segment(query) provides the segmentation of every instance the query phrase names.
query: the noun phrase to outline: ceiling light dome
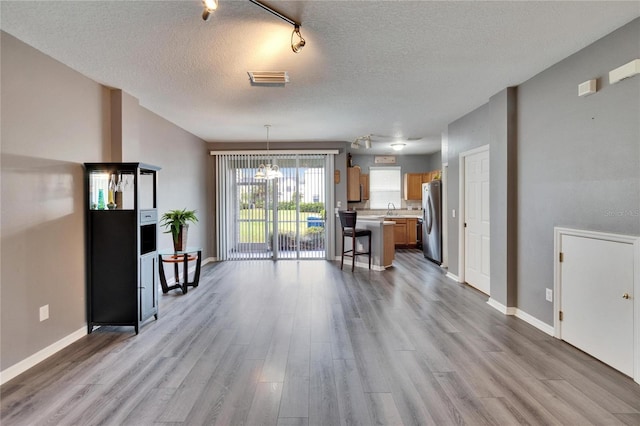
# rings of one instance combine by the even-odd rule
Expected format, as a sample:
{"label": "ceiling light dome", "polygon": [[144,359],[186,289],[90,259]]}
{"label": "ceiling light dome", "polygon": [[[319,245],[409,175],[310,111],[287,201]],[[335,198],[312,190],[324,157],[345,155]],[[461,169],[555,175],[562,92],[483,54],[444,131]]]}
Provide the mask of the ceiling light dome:
{"label": "ceiling light dome", "polygon": [[406,145],[405,143],[393,143],[389,146],[395,151],[399,151],[403,149]]}

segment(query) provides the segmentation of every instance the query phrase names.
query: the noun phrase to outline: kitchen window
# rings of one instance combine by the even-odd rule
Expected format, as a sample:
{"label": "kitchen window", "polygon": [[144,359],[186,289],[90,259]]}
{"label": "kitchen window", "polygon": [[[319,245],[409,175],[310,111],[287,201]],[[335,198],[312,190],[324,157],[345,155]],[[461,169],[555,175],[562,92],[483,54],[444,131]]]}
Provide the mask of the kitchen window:
{"label": "kitchen window", "polygon": [[369,191],[370,189],[369,200],[371,209],[387,209],[392,202],[396,209],[401,207],[401,167],[370,167],[369,172]]}

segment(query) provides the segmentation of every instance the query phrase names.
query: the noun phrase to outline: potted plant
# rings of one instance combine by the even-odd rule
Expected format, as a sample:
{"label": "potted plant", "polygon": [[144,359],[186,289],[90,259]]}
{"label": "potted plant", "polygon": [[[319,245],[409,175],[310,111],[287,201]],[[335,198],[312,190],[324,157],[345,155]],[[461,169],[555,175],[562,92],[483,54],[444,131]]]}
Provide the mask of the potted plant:
{"label": "potted plant", "polygon": [[171,210],[163,214],[161,218],[161,226],[168,228],[164,233],[171,233],[173,238],[174,248],[176,252],[185,250],[187,246],[187,240],[188,222],[194,223],[198,222],[195,210],[186,210],[186,208],[181,210]]}

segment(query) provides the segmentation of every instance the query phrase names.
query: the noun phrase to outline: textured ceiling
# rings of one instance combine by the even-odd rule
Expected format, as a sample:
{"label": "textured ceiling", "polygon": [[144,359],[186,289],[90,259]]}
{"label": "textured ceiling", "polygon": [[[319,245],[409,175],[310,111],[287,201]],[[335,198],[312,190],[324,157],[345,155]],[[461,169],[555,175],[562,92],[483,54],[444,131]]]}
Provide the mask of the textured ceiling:
{"label": "textured ceiling", "polygon": [[[534,2],[332,1],[267,1],[269,5],[300,22],[307,45],[299,55],[290,51],[291,26],[245,0],[221,0],[218,10],[207,23],[201,19],[201,0],[177,1],[1,1],[0,28],[105,86],[123,89],[140,100],[141,105],[207,141],[265,141],[264,124],[271,124],[271,141],[350,141],[367,134],[424,138],[409,142],[405,152],[432,152],[440,148],[440,135],[447,124],[481,105],[505,87],[519,84],[640,15],[640,1]],[[252,87],[246,71],[287,70],[291,81],[284,86]],[[388,152],[389,141],[376,137],[373,152]]]}

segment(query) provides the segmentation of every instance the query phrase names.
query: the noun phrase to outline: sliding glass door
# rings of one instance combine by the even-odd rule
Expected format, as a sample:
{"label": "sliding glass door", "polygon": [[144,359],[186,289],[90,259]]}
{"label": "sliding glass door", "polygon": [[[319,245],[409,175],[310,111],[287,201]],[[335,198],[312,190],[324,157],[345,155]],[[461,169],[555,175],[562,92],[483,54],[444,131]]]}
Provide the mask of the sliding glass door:
{"label": "sliding glass door", "polygon": [[[328,154],[274,154],[268,155],[236,154],[232,155],[217,155],[217,209],[218,257],[222,260],[261,259],[326,259],[325,242],[327,238],[326,215]],[[267,164],[278,167],[282,177],[271,179],[255,178],[260,165]]]}

